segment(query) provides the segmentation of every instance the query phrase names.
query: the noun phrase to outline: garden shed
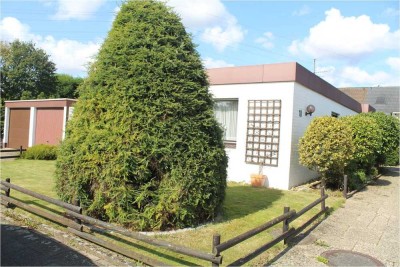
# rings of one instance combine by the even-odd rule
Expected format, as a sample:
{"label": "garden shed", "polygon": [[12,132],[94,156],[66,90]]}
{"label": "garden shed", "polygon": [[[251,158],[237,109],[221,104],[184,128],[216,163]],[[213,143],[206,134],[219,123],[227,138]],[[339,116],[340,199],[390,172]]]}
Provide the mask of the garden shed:
{"label": "garden shed", "polygon": [[251,174],[261,173],[267,176],[264,186],[282,189],[288,189],[317,177],[317,173],[311,171],[299,164],[298,147],[298,141],[305,131],[308,125],[314,117],[327,115],[337,117],[372,111],[372,107],[367,104],[361,104],[338,89],[297,63],[293,62],[276,64],[209,69],[208,73],[210,84],[210,90],[215,100],[215,111],[217,119],[225,130],[225,140],[226,150],[229,157],[228,172],[228,179],[232,181],[249,183]]}
{"label": "garden shed", "polygon": [[36,144],[47,144],[56,145],[64,138],[64,134],[66,123],[73,111],[73,106],[76,100],[70,99],[49,99],[41,100],[29,100],[5,101],[5,115],[3,141],[5,147],[15,148],[24,147],[22,148],[30,147]]}

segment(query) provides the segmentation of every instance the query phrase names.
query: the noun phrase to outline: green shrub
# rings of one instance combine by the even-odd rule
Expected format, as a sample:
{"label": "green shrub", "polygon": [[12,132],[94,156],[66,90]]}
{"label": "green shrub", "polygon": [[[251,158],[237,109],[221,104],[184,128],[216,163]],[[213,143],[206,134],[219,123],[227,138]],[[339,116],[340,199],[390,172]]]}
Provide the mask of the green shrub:
{"label": "green shrub", "polygon": [[56,191],[65,202],[77,197],[89,215],[138,229],[159,229],[178,228],[197,225],[213,218],[217,213],[225,197],[227,160],[222,139],[222,131],[214,117],[212,98],[208,91],[207,76],[199,56],[179,17],[160,1],[125,1],[84,82],[79,88],[79,102],[75,105],[74,115],[67,125],[66,137],[61,146],[56,173]]}
{"label": "green shrub", "polygon": [[22,154],[21,158],[25,159],[40,160],[55,160],[57,159],[58,147],[53,145],[41,144],[37,145],[35,145],[29,148],[24,152]]}
{"label": "green shrub", "polygon": [[387,153],[385,159],[385,165],[388,166],[397,166],[399,163],[400,153],[400,149],[398,146],[397,149],[394,149]]}
{"label": "green shrub", "polygon": [[318,117],[313,119],[303,136],[299,142],[299,160],[301,164],[309,168],[309,169],[318,171],[321,175],[324,181],[333,184],[339,183],[340,179],[338,177],[343,177],[345,167],[351,158],[353,151],[353,145],[351,135],[351,130],[345,122],[332,117]]}
{"label": "green shrub", "polygon": [[382,150],[382,131],[379,126],[374,119],[370,117],[363,114],[358,114],[356,115],[344,117],[340,119],[350,126],[351,130],[351,134],[355,150],[353,155],[352,160],[348,166],[347,170],[349,174],[350,173],[356,170],[361,169],[366,170],[364,171],[369,172],[372,167],[376,165],[377,156]]}
{"label": "green shrub", "polygon": [[382,138],[382,147],[377,153],[376,163],[379,165],[397,165],[399,161],[399,155],[400,129],[400,120],[397,118],[386,114],[382,112],[374,112],[365,114],[363,115],[373,118],[378,125],[381,130]]}
{"label": "green shrub", "polygon": [[363,187],[369,180],[364,170],[360,169],[353,172],[349,175],[348,185],[351,191],[352,190],[359,189]]}

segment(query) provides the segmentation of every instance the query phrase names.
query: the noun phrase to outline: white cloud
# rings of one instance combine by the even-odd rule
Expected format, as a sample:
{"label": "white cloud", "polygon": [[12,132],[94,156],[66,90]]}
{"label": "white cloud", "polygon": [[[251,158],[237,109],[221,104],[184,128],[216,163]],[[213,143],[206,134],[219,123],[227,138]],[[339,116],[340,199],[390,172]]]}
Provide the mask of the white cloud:
{"label": "white cloud", "polygon": [[400,30],[391,33],[389,26],[385,24],[374,24],[371,20],[369,16],[364,15],[357,17],[343,17],[338,9],[333,8],[325,12],[326,16],[325,20],[311,28],[309,32],[309,36],[302,40],[294,40],[288,50],[294,55],[305,53],[316,58],[328,58],[339,57],[356,58],[362,55],[370,53],[379,49],[398,49],[400,42]]}
{"label": "white cloud", "polygon": [[368,73],[368,72],[357,67],[353,67],[349,66],[351,67],[344,67],[340,74],[340,79],[344,80],[342,82],[348,81],[354,83],[358,84],[371,85],[379,85],[383,83],[386,81],[390,80],[390,75],[387,73],[382,71],[378,71],[374,73]]}
{"label": "white cloud", "polygon": [[212,58],[208,57],[207,57],[203,59],[203,63],[207,69],[215,68],[226,67],[231,67],[235,65],[226,62],[222,60],[216,60]]}
{"label": "white cloud", "polygon": [[384,16],[393,17],[400,16],[400,10],[398,9],[391,8],[387,8],[387,10],[386,8],[383,14]]}
{"label": "white cloud", "polygon": [[235,19],[225,27],[221,26],[217,26],[209,28],[206,28],[201,37],[202,41],[212,44],[216,49],[220,52],[224,51],[226,47],[231,46],[229,47],[233,47],[242,41],[246,32],[236,23],[236,19]]}
{"label": "white cloud", "polygon": [[65,73],[73,75],[83,75],[86,71],[86,66],[97,53],[100,47],[100,42],[90,42],[84,43],[67,39],[57,40],[52,36],[42,36],[31,33],[29,26],[12,17],[6,17],[0,21],[1,40],[10,42],[17,39],[21,41],[33,41],[37,47],[41,48],[46,51],[46,53],[50,55],[50,59],[56,64],[57,72],[61,73]]}
{"label": "white cloud", "polygon": [[0,22],[0,26],[1,40],[6,41],[11,41],[17,39],[22,41],[35,40],[40,37],[35,35],[30,33],[30,29],[28,25],[23,24],[17,19],[13,17],[4,17]]}
{"label": "white cloud", "polygon": [[92,42],[82,43],[74,40],[64,39],[60,40],[56,40],[52,37],[48,36],[38,45],[51,55],[51,59],[57,66],[58,72],[67,73],[82,73],[86,72],[88,64],[93,60],[93,58],[97,53],[100,47],[99,43]]}
{"label": "white cloud", "polygon": [[58,8],[57,12],[53,17],[54,19],[61,20],[66,20],[73,19],[84,20],[90,18],[107,0],[79,0],[75,1],[71,0],[58,0]]}
{"label": "white cloud", "polygon": [[274,46],[273,42],[272,41],[274,38],[273,34],[270,32],[265,32],[262,37],[257,38],[255,41],[257,43],[261,44],[264,48],[269,49],[273,48]]}
{"label": "white cloud", "polygon": [[387,64],[394,70],[400,72],[400,57],[389,57],[386,61]]}
{"label": "white cloud", "polygon": [[310,10],[309,6],[303,5],[300,9],[293,12],[292,11],[292,15],[297,16],[303,16],[307,15],[311,13],[311,8]]}
{"label": "white cloud", "polygon": [[325,67],[318,68],[316,72],[319,76],[333,85],[337,87],[345,87],[368,86],[389,86],[398,85],[400,82],[400,78],[397,74],[381,71],[369,72],[358,67],[352,66],[347,66],[342,68],[338,68],[333,66],[323,66]]}
{"label": "white cloud", "polygon": [[229,14],[220,0],[193,0],[189,1],[185,0],[170,0],[166,3],[170,6],[181,16],[183,22],[186,27],[191,28],[195,30],[212,26],[222,23],[225,17],[229,15]]}
{"label": "white cloud", "polygon": [[203,42],[213,45],[220,53],[228,47],[234,46],[242,41],[246,32],[238,23],[236,18],[228,12],[223,4],[220,0],[194,0],[190,1],[184,0],[169,0],[167,4],[172,7],[180,15],[185,26],[194,32],[199,31],[201,32],[200,37]]}

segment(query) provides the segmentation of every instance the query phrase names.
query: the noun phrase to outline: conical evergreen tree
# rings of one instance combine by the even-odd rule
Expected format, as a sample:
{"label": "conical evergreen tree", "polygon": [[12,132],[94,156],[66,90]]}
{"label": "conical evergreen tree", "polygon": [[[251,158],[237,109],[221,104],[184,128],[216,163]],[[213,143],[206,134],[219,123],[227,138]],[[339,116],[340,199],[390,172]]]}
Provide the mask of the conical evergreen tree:
{"label": "conical evergreen tree", "polygon": [[67,128],[66,137],[61,146],[57,163],[56,182],[58,195],[65,201],[79,199],[89,215],[139,229],[165,229],[192,226],[213,218],[221,205],[225,195],[227,159],[222,140],[222,132],[213,115],[213,102],[208,90],[207,77],[198,54],[179,17],[161,2],[148,0],[142,1],[128,1],[123,4],[88,76],[80,88],[80,97]]}

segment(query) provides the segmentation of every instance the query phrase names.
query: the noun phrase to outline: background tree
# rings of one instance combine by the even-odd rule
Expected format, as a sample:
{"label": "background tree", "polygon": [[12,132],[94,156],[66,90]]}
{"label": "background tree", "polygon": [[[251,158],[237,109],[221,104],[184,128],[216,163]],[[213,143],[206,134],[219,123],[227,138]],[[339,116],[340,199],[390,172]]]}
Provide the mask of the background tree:
{"label": "background tree", "polygon": [[74,77],[70,75],[66,74],[56,74],[57,81],[56,86],[55,94],[57,98],[77,98],[78,96],[77,87],[83,82],[83,78],[78,77]]}
{"label": "background tree", "polygon": [[95,63],[91,66],[88,77],[79,89],[80,97],[67,128],[66,137],[61,147],[57,162],[57,192],[62,199],[68,201],[77,197],[90,215],[141,229],[162,229],[192,226],[213,218],[221,205],[225,195],[227,159],[222,139],[222,131],[214,118],[212,98],[208,91],[208,81],[198,53],[178,16],[162,3],[158,1],[126,1],[122,6],[105,41],[100,50]]}
{"label": "background tree", "polygon": [[4,130],[4,100],[12,100],[44,98],[54,95],[56,82],[55,71],[56,71],[55,64],[49,60],[49,56],[41,49],[35,47],[33,43],[27,43],[16,40],[10,43],[4,42],[0,42],[0,72],[1,90],[0,121],[0,134],[2,137]]}
{"label": "background tree", "polygon": [[55,91],[56,79],[55,74],[56,68],[54,63],[50,61],[49,57],[42,49],[36,48],[32,42],[27,43],[16,40],[10,43],[2,42],[0,44],[0,67],[1,89],[2,99],[9,100],[19,100],[24,95],[25,97],[36,98],[41,93],[46,97],[53,95]]}
{"label": "background tree", "polygon": [[324,182],[330,182],[334,183],[338,181],[328,181],[331,179],[336,179],[338,175],[342,176],[344,173],[344,169],[351,159],[353,152],[353,145],[351,131],[350,127],[343,121],[332,117],[319,117],[312,120],[299,142],[299,163],[312,170],[318,171],[321,175]]}

